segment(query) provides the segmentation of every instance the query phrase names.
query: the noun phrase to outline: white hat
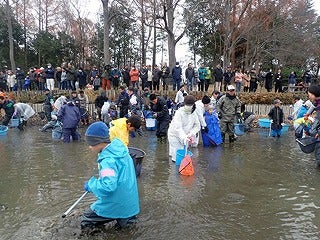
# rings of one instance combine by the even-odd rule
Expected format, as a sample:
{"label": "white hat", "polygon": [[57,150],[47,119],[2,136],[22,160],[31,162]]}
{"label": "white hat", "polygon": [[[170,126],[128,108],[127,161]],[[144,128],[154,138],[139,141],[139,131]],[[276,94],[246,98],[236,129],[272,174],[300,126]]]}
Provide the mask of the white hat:
{"label": "white hat", "polygon": [[227,88],[228,91],[233,90],[235,90],[235,87],[232,85],[228,85]]}

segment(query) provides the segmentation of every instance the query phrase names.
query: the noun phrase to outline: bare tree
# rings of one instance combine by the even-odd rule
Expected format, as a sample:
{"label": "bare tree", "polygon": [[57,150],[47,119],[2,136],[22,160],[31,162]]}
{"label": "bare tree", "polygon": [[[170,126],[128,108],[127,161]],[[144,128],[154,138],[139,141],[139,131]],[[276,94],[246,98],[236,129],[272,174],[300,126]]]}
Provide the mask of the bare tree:
{"label": "bare tree", "polygon": [[10,5],[9,0],[5,0],[5,9],[7,21],[8,30],[9,46],[9,56],[12,70],[16,69],[16,65],[14,57],[14,48],[13,39],[13,35],[12,18],[11,20],[12,13]]}

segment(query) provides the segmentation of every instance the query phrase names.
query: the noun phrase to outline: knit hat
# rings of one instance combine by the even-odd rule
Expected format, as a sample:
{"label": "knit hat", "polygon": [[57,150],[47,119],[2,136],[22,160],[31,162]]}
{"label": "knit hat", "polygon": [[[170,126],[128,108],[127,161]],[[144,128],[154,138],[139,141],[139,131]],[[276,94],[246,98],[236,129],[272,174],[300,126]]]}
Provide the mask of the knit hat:
{"label": "knit hat", "polygon": [[204,97],[203,95],[202,102],[204,104],[209,104],[210,103],[210,99],[206,94]]}
{"label": "knit hat", "polygon": [[87,128],[85,135],[87,144],[91,146],[94,146],[101,143],[108,143],[112,142],[110,140],[109,130],[107,126],[104,122],[100,121],[93,123]]}

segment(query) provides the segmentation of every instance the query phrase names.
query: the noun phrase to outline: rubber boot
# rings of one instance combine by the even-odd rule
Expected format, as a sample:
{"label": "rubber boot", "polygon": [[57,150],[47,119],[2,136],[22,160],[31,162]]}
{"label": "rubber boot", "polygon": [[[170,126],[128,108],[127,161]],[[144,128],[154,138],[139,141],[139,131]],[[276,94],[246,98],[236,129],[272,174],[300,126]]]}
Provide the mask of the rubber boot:
{"label": "rubber boot", "polygon": [[225,140],[225,133],[222,133],[221,135],[222,137],[222,141],[224,144]]}
{"label": "rubber boot", "polygon": [[230,135],[229,138],[229,142],[232,143],[236,140],[234,135]]}

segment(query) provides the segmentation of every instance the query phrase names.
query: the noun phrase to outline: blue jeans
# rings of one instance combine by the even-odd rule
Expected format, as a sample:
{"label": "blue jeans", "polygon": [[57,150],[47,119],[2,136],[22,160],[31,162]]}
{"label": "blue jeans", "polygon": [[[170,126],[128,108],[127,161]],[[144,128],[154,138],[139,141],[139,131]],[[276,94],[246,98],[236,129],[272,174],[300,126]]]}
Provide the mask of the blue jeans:
{"label": "blue jeans", "polygon": [[188,91],[193,91],[194,79],[195,78],[190,78],[192,79],[187,79],[187,83]]}

